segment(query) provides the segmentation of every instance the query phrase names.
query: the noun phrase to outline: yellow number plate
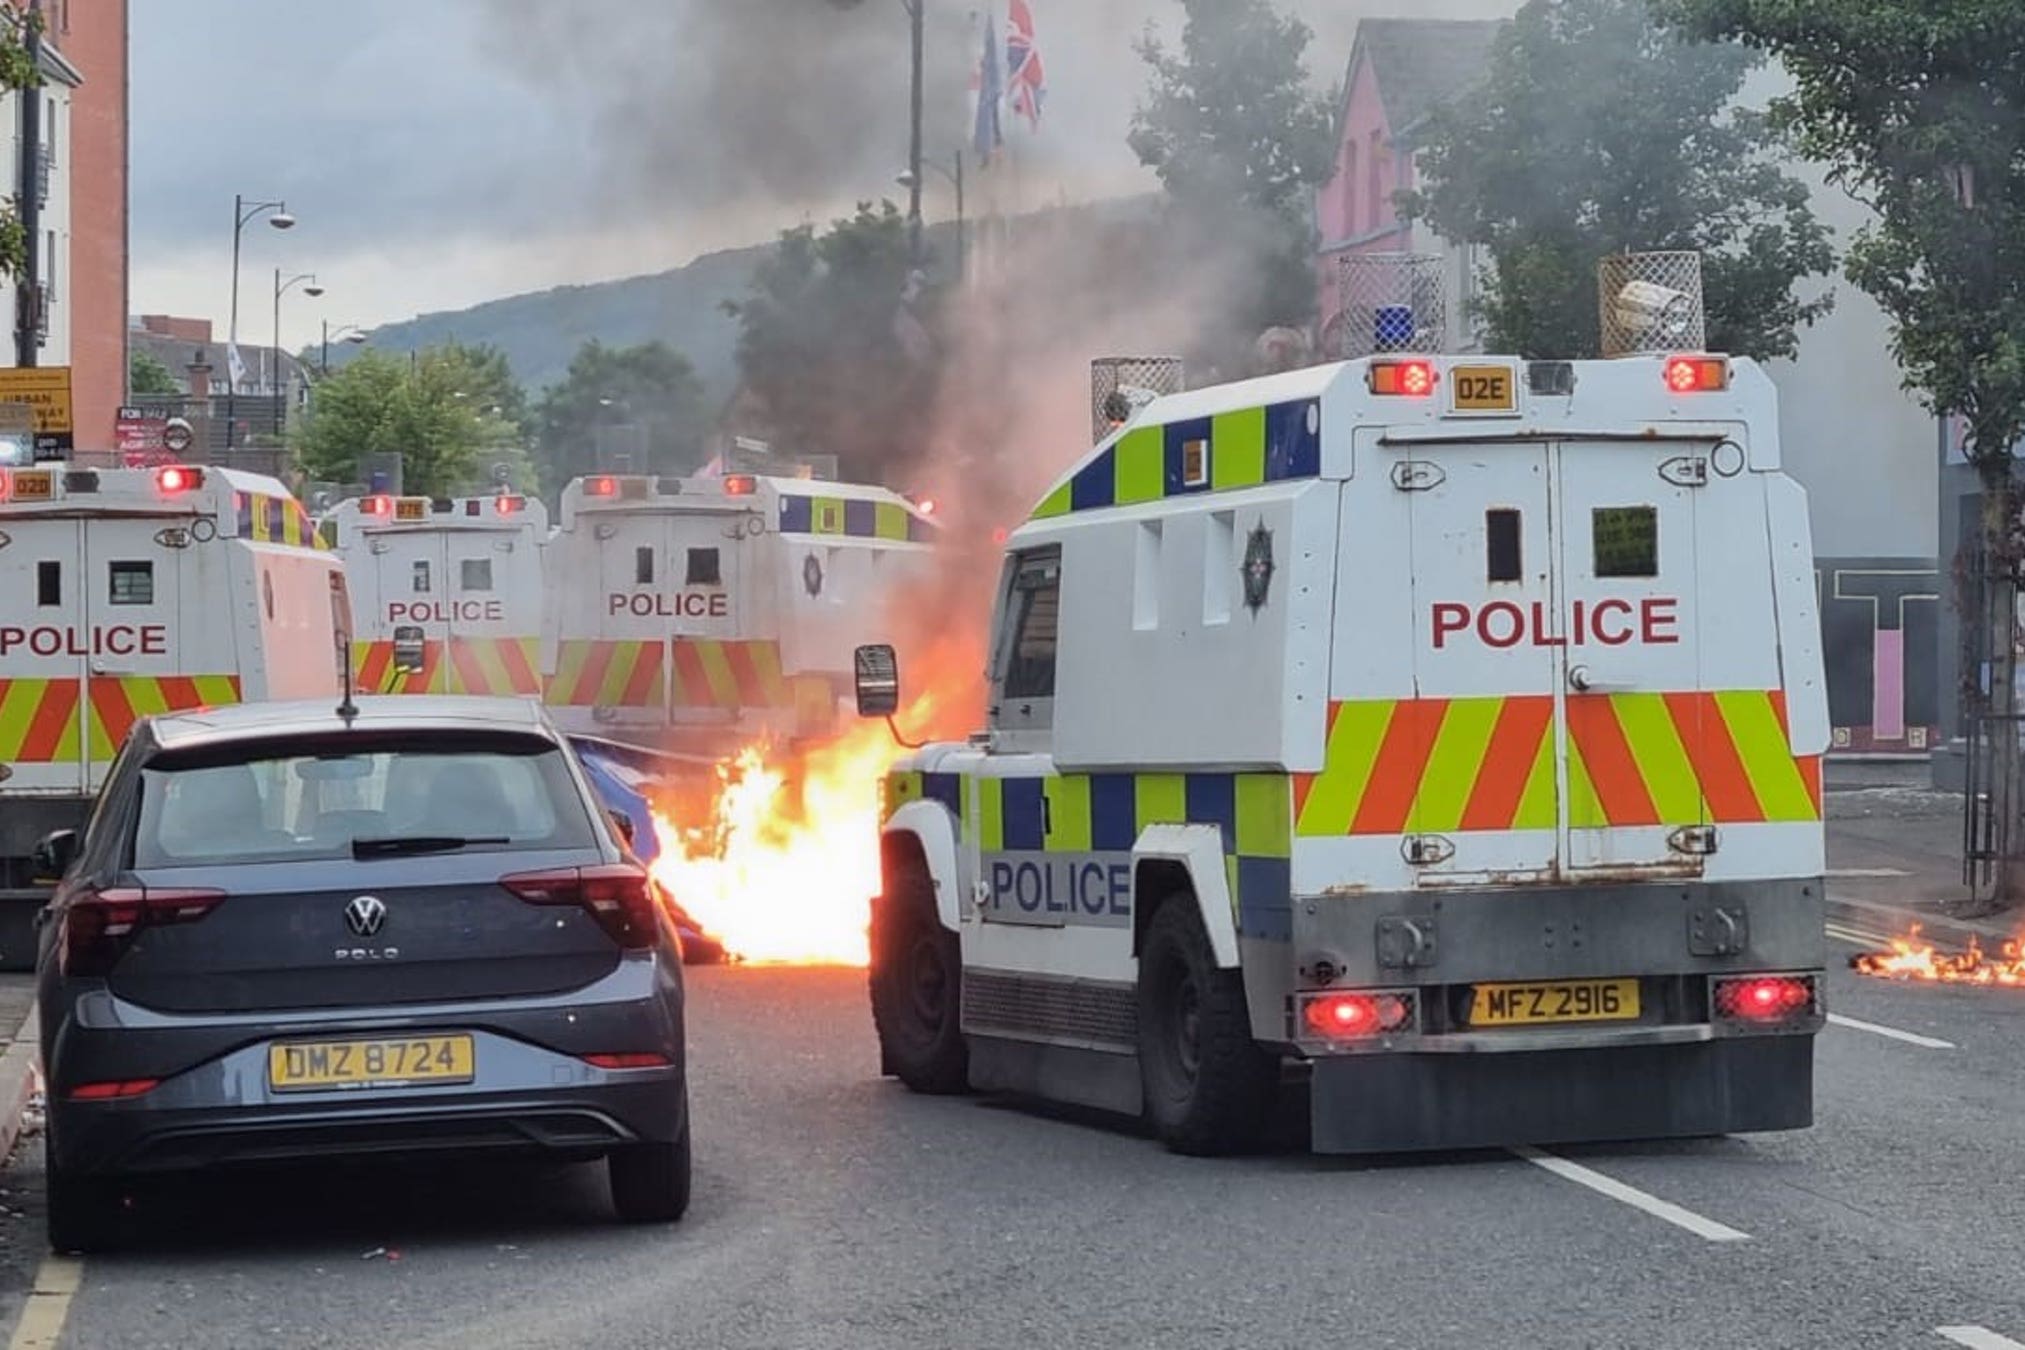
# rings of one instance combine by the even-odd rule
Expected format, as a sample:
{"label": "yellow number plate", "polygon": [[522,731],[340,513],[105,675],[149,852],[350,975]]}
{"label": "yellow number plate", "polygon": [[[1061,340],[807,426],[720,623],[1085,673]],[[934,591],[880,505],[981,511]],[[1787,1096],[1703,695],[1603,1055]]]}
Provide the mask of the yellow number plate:
{"label": "yellow number plate", "polygon": [[1511,367],[1499,365],[1458,365],[1450,368],[1449,377],[1453,409],[1458,412],[1472,413],[1512,412],[1516,410],[1515,374]]}
{"label": "yellow number plate", "polygon": [[1640,1014],[1639,984],[1635,978],[1537,983],[1481,984],[1474,987],[1470,1019],[1472,1026],[1498,1026],[1542,1023],[1635,1020]]}
{"label": "yellow number plate", "polygon": [[271,1044],[269,1051],[269,1080],[276,1091],[319,1090],[470,1082],[475,1074],[474,1040],[468,1034],[362,1040]]}
{"label": "yellow number plate", "polygon": [[421,520],[426,519],[429,502],[425,499],[400,499],[395,504],[395,519],[404,521]]}
{"label": "yellow number plate", "polygon": [[53,494],[53,475],[47,471],[22,471],[15,474],[12,479],[12,495],[17,500],[50,500]]}

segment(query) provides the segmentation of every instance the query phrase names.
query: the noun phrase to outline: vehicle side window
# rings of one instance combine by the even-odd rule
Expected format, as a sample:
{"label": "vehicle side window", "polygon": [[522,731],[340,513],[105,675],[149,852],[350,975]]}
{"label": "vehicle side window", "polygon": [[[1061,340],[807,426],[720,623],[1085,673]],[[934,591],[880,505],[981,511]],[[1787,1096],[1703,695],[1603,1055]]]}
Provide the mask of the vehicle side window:
{"label": "vehicle side window", "polygon": [[416,594],[427,594],[431,592],[430,564],[425,560],[418,560],[413,563],[412,574],[412,592]]}
{"label": "vehicle side window", "polygon": [[692,548],[688,550],[686,584],[691,585],[722,585],[720,551],[716,548]]}
{"label": "vehicle side window", "polygon": [[460,585],[464,592],[490,592],[493,588],[492,563],[490,559],[462,559],[460,563]]}
{"label": "vehicle side window", "polygon": [[1060,588],[1060,551],[1050,549],[1023,556],[1014,572],[1005,615],[1006,625],[1002,665],[1002,696],[1008,700],[1053,698],[1055,686]]}
{"label": "vehicle side window", "polygon": [[635,549],[635,582],[639,585],[653,585],[655,574],[655,559],[653,547],[642,547]]}
{"label": "vehicle side window", "polygon": [[1657,509],[1651,506],[1595,507],[1592,517],[1594,575],[1599,578],[1650,578],[1658,575],[1658,532]]}
{"label": "vehicle side window", "polygon": [[109,570],[108,599],[111,605],[145,605],[154,603],[154,580],[152,561],[111,561],[108,565]]}
{"label": "vehicle side window", "polygon": [[55,560],[42,560],[37,563],[37,605],[43,607],[53,607],[62,605],[62,562]]}
{"label": "vehicle side window", "polygon": [[1487,580],[1492,583],[1521,581],[1523,575],[1521,536],[1521,514],[1517,509],[1500,508],[1486,511],[1486,560]]}

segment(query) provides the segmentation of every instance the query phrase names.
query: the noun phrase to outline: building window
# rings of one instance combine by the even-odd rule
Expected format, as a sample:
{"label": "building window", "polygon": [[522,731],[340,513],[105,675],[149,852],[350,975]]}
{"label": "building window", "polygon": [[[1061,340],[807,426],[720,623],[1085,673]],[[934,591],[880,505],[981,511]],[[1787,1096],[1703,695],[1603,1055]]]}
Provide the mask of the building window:
{"label": "building window", "polygon": [[154,603],[153,567],[151,561],[111,561],[109,565],[109,603],[113,605],[148,605]]}

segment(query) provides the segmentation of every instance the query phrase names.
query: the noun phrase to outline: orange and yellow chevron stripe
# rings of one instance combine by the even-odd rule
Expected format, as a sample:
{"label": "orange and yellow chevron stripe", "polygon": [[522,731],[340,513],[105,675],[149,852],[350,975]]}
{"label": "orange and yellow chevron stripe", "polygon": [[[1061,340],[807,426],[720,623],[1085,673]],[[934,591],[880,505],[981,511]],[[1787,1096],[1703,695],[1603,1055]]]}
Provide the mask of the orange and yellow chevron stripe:
{"label": "orange and yellow chevron stripe", "polygon": [[141,716],[239,703],[242,697],[240,679],[234,675],[212,675],[93,677],[88,680],[90,708],[89,754],[94,761],[109,759],[116,754]]}
{"label": "orange and yellow chevron stripe", "polygon": [[777,641],[733,641],[677,638],[672,641],[674,678],[670,692],[671,706],[678,709],[713,708],[787,708],[796,706],[795,688],[783,672],[780,648]]}
{"label": "orange and yellow chevron stripe", "polygon": [[394,643],[390,640],[360,640],[353,643],[354,685],[361,694],[425,694],[445,692],[441,642],[430,640],[423,643],[423,665],[421,671],[397,671],[394,662]]}
{"label": "orange and yellow chevron stripe", "polygon": [[235,494],[239,536],[258,542],[282,543],[292,546],[323,550],[332,547],[309,519],[301,503],[292,497],[240,492]]}
{"label": "orange and yellow chevron stripe", "polygon": [[538,670],[539,640],[531,638],[470,638],[452,637],[449,641],[449,687],[451,693],[505,696],[543,694],[542,683]]}
{"label": "orange and yellow chevron stripe", "polygon": [[[1557,825],[1552,699],[1549,695],[1474,698],[1352,701],[1331,704],[1324,770],[1294,776],[1296,833],[1303,837],[1552,829]],[[1787,737],[1784,697],[1778,690],[1572,696],[1568,699],[1569,825],[1578,828],[1671,824],[1799,821],[1820,819],[1819,757],[1793,756]]]}
{"label": "orange and yellow chevron stripe", "polygon": [[75,679],[0,679],[0,762],[33,763],[75,762],[80,758],[79,681]]}
{"label": "orange and yellow chevron stripe", "polygon": [[656,641],[567,640],[558,644],[556,669],[547,682],[543,697],[551,706],[656,708],[662,706],[665,696],[664,672],[666,644]]}

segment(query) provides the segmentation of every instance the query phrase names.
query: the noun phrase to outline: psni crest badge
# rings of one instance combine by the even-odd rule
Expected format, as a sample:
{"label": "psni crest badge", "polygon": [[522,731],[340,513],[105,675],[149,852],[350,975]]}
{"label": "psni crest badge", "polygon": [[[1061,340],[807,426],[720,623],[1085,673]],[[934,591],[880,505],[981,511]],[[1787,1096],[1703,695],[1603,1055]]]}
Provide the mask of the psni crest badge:
{"label": "psni crest badge", "polygon": [[1241,571],[1243,582],[1245,605],[1255,615],[1267,602],[1275,567],[1272,552],[1272,534],[1261,521],[1249,534]]}

